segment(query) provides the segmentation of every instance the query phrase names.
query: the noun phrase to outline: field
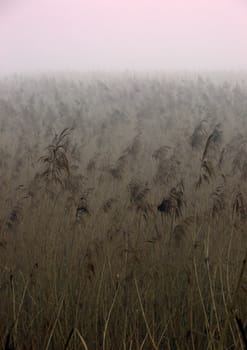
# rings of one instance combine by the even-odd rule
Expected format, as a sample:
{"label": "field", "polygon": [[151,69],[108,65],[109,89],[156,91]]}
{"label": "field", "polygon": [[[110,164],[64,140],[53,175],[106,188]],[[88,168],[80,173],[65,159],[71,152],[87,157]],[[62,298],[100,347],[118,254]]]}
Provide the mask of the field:
{"label": "field", "polygon": [[230,74],[105,74],[79,75],[71,74],[2,77],[0,81],[0,308],[0,348],[5,350],[58,349],[132,350],[159,349],[217,350],[247,349],[247,76]]}

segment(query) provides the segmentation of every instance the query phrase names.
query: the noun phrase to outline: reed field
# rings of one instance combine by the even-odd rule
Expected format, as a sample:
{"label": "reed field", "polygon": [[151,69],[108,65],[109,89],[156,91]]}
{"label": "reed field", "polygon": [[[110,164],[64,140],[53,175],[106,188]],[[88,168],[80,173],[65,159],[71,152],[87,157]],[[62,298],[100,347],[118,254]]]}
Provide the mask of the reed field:
{"label": "reed field", "polygon": [[214,73],[192,74],[78,74],[73,73],[4,77],[0,79],[0,323],[0,349],[7,350],[159,350],[204,350],[247,349],[247,74]]}

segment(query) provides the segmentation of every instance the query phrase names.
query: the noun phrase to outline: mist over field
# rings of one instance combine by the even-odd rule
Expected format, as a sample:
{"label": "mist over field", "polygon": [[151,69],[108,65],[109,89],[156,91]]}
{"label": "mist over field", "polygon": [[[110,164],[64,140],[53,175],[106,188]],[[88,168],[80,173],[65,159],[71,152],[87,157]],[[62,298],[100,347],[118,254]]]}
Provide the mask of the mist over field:
{"label": "mist over field", "polygon": [[91,350],[206,350],[247,349],[247,63],[247,2],[240,0],[196,0],[182,1],[138,0],[134,1],[92,0],[14,0],[0,2],[0,308],[0,350],[38,349]]}
{"label": "mist over field", "polygon": [[198,70],[247,70],[247,41],[246,37],[247,27],[247,4],[245,0],[139,0],[41,0],[0,0],[0,55],[1,59],[0,74],[27,72],[60,71],[123,71]]}

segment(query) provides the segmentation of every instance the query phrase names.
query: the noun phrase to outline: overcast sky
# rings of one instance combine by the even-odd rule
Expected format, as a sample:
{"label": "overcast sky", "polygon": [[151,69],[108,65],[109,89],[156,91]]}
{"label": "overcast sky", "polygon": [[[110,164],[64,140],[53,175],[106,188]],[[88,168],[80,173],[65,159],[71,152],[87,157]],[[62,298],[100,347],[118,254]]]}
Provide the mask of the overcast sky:
{"label": "overcast sky", "polygon": [[185,69],[194,70],[204,69],[215,70],[234,70],[247,69],[247,0],[0,0],[0,73],[7,73],[29,71],[74,70],[181,70]]}

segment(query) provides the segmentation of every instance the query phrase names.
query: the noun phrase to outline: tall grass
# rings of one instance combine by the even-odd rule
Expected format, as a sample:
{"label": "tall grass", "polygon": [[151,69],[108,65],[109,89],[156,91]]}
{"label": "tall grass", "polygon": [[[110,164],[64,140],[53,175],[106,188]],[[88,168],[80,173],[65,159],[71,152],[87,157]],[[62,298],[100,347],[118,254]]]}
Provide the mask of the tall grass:
{"label": "tall grass", "polygon": [[121,349],[125,350],[156,349],[246,349],[247,305],[246,301],[247,285],[246,257],[247,251],[246,221],[247,217],[246,166],[247,146],[247,84],[245,79],[236,81],[230,76],[225,84],[214,77],[197,79],[193,76],[183,79],[163,76],[157,77],[96,77],[92,79],[59,77],[13,78],[0,82],[1,176],[0,245],[0,347],[5,350],[24,349]]}

